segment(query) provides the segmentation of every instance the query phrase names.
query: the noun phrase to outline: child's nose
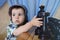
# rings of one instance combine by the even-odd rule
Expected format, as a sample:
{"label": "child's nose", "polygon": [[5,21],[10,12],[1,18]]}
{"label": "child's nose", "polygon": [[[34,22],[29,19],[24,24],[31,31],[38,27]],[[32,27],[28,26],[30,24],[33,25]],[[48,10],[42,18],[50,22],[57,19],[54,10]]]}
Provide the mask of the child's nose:
{"label": "child's nose", "polygon": [[16,16],[16,19],[19,19],[19,16]]}

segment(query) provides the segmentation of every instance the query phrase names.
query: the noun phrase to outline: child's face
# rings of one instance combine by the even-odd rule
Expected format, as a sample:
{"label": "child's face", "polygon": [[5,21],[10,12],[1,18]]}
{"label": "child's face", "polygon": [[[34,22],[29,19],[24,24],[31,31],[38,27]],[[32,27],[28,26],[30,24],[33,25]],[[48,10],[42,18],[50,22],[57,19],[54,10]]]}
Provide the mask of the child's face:
{"label": "child's face", "polygon": [[22,8],[18,8],[20,9],[13,9],[12,12],[12,22],[18,25],[18,24],[22,24],[24,21],[25,17],[24,12]]}

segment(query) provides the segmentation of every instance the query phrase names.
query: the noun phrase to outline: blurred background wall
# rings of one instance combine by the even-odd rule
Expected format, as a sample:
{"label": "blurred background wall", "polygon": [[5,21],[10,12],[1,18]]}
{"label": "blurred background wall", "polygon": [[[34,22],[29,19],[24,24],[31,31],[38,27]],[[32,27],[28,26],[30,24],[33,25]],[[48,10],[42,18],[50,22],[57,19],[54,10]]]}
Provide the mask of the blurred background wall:
{"label": "blurred background wall", "polygon": [[56,11],[54,17],[58,19],[60,19],[60,6],[59,6]]}
{"label": "blurred background wall", "polygon": [[[7,2],[3,5],[4,6],[0,8],[0,40],[4,40],[4,39],[6,35],[6,28],[9,23],[9,21],[8,10],[9,6]],[[53,17],[54,17],[58,19],[60,19],[60,7],[58,7]]]}
{"label": "blurred background wall", "polygon": [[4,39],[6,35],[6,27],[9,23],[8,9],[9,7],[7,2],[3,5],[4,6],[0,8],[0,40],[4,40]]}

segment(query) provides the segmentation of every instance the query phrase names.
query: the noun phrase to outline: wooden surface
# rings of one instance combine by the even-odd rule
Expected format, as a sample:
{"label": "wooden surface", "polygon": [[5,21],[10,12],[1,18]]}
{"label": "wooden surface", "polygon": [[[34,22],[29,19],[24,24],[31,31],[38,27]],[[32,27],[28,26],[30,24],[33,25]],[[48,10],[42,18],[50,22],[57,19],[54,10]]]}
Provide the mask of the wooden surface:
{"label": "wooden surface", "polygon": [[28,32],[24,33],[23,33],[18,36],[16,40],[39,40],[38,37],[38,35],[31,36]]}

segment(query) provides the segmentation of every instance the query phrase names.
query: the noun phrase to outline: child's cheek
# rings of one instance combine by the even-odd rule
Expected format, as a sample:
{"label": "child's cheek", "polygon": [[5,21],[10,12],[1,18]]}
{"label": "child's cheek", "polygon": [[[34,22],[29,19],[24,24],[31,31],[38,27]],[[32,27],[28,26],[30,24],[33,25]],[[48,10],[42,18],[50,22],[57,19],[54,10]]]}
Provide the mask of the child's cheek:
{"label": "child's cheek", "polygon": [[23,23],[24,21],[24,17],[19,19],[20,23]]}
{"label": "child's cheek", "polygon": [[16,23],[16,19],[14,18],[12,18],[12,22],[15,23]]}

